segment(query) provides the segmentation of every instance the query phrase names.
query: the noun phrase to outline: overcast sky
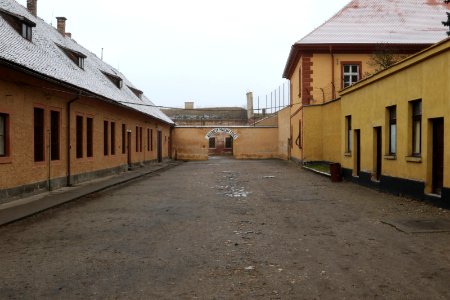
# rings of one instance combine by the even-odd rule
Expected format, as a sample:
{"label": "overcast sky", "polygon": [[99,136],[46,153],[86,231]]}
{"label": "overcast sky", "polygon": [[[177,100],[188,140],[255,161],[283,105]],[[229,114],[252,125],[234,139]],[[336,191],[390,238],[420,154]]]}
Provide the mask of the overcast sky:
{"label": "overcast sky", "polygon": [[[292,44],[320,25],[347,4],[349,0],[302,1],[298,0],[229,0],[225,1],[205,0],[132,0],[122,1],[100,0],[38,0],[38,16],[56,26],[56,17],[63,16],[68,19],[66,29],[78,43],[100,56],[104,47],[104,60],[118,69],[156,104],[171,107],[183,107],[185,101],[194,101],[196,107],[220,106],[244,106],[246,102],[246,92],[251,91],[262,98],[283,84],[282,73]],[[26,0],[19,0],[22,5],[26,6]]]}

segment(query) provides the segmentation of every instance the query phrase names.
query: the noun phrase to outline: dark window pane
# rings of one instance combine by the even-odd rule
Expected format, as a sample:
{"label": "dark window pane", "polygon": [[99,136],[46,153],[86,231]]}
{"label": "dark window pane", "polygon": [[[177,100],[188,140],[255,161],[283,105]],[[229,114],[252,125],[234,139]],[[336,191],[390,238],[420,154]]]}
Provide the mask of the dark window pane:
{"label": "dark window pane", "polygon": [[142,152],[143,150],[142,143],[143,145],[143,130],[141,126],[139,129],[139,151]]}
{"label": "dark window pane", "polygon": [[114,155],[115,155],[115,122],[111,122],[111,154]]}
{"label": "dark window pane", "polygon": [[122,124],[122,154],[125,154],[126,152],[126,125],[124,124]]}
{"label": "dark window pane", "polygon": [[83,117],[81,116],[77,116],[76,119],[76,157],[78,158],[82,158],[83,156]]}
{"label": "dark window pane", "polygon": [[38,108],[34,108],[34,160],[37,162],[44,161],[44,109]]}
{"label": "dark window pane", "polygon": [[51,160],[59,160],[60,158],[60,112],[56,111],[51,111]]}
{"label": "dark window pane", "polygon": [[209,148],[213,149],[213,148],[217,147],[215,145],[215,139],[214,137],[210,137],[209,140]]}
{"label": "dark window pane", "polygon": [[136,146],[135,144],[136,148],[135,151],[138,152],[139,152],[139,128],[140,127],[136,126],[136,142],[135,140]]}
{"label": "dark window pane", "polygon": [[104,121],[104,155],[108,155],[109,151],[108,146],[109,146],[108,141],[108,129],[109,123],[108,121]]}
{"label": "dark window pane", "polygon": [[414,102],[413,103],[413,116],[420,116],[422,113],[422,102],[420,101],[416,101]]}
{"label": "dark window pane", "polygon": [[151,128],[150,133],[150,150],[153,151],[153,131]]}
{"label": "dark window pane", "polygon": [[6,115],[2,114],[0,114],[0,156],[6,156]]}
{"label": "dark window pane", "polygon": [[87,118],[87,157],[93,157],[93,118]]}
{"label": "dark window pane", "polygon": [[228,149],[232,148],[232,137],[226,137],[225,142],[225,148],[229,148]]}

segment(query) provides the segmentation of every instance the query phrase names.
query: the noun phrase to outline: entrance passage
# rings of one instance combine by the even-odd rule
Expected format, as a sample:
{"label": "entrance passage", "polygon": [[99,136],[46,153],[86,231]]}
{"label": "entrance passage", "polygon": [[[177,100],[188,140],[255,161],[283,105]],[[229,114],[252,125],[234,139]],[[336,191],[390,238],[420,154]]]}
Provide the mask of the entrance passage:
{"label": "entrance passage", "polygon": [[209,137],[209,143],[208,155],[211,156],[224,156],[233,155],[233,138],[232,136],[225,133],[220,133],[213,136]]}
{"label": "entrance passage", "polygon": [[444,165],[444,122],[443,118],[432,119],[433,136],[432,151],[433,152],[432,157],[433,160],[432,165],[432,193],[441,195],[443,185]]}

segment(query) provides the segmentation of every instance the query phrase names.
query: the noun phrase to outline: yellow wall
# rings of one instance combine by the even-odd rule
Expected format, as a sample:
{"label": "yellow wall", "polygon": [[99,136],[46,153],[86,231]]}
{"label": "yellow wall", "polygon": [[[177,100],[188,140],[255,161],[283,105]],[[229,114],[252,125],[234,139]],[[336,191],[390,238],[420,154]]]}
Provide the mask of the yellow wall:
{"label": "yellow wall", "polygon": [[173,158],[180,160],[208,160],[208,140],[204,137],[212,128],[200,128],[194,127],[190,128],[176,127],[173,131]]}
{"label": "yellow wall", "polygon": [[[233,154],[236,159],[256,159],[279,158],[278,147],[279,149],[278,134],[278,128],[248,127],[225,127],[230,129],[239,136],[233,142]],[[208,140],[204,138],[208,132],[216,127],[175,127],[173,135],[174,142],[173,147],[174,157],[180,160],[208,160]]]}
{"label": "yellow wall", "polygon": [[[335,132],[339,127],[333,126],[337,123],[333,123],[321,124],[322,121],[332,120],[337,121],[339,115],[334,115],[336,108],[333,106],[325,108],[330,114],[327,119],[323,119],[316,111],[310,111],[317,116],[320,120],[314,120],[311,115],[308,122],[316,127],[308,126],[314,131],[311,133],[304,132],[300,134],[300,126],[303,126],[304,121],[302,119],[304,114],[301,101],[301,78],[299,78],[299,74],[302,62],[302,58],[300,58],[290,79],[291,83],[291,116],[292,140],[291,157],[296,160],[309,160],[317,158],[324,160],[337,161],[338,157],[330,148],[322,144],[322,138],[331,139],[335,145],[340,145],[339,139],[334,138],[334,136],[328,133]],[[373,68],[366,63],[370,60],[370,54],[334,54],[333,57],[329,54],[313,54],[312,60],[312,97],[311,104],[320,104],[333,100],[333,88],[335,92],[334,96],[337,98],[341,89],[341,62],[361,62],[361,76],[368,72],[373,72]],[[323,132],[319,137],[314,134],[319,128],[323,128]],[[309,147],[309,152],[304,154],[303,150]],[[302,144],[302,148],[299,147],[298,143]],[[299,135],[302,140],[298,140]]]}
{"label": "yellow wall", "polygon": [[[370,173],[374,173],[374,127],[382,126],[382,148],[383,154],[388,153],[388,130],[387,121],[388,115],[387,106],[397,105],[397,153],[396,158],[392,160],[387,157],[382,160],[382,174],[394,177],[425,181],[427,193],[431,191],[431,166],[432,162],[431,131],[431,118],[444,117],[444,187],[450,187],[450,108],[449,104],[450,96],[449,72],[450,68],[450,41],[449,40],[419,54],[354,86],[342,91],[341,136],[341,156],[343,168],[354,169],[355,163],[355,156],[344,156],[345,148],[345,116],[352,115],[352,130],[361,129],[361,170]],[[414,162],[410,161],[412,143],[410,101],[422,98],[422,153],[420,162]]]}
{"label": "yellow wall", "polygon": [[[257,122],[256,122],[255,126],[271,126],[276,127],[278,124],[278,114],[274,114],[274,115],[265,118]],[[236,125],[240,125],[238,124],[233,124]]]}
{"label": "yellow wall", "polygon": [[282,159],[289,159],[290,157],[290,130],[290,109],[291,108],[287,107],[282,110],[278,112],[278,137],[279,149],[278,147],[279,157]]}
{"label": "yellow wall", "polygon": [[300,81],[300,73],[299,75],[301,63],[301,57],[299,61],[300,62],[298,62],[290,79],[291,87],[291,104],[301,103],[300,99],[301,95],[301,89],[300,91],[301,86]]}
{"label": "yellow wall", "polygon": [[299,105],[295,105],[290,108],[290,112],[291,116],[290,119],[292,136],[291,151],[291,158],[300,162],[303,158],[303,151],[302,147],[303,143],[303,138],[301,133],[300,135],[300,126],[303,126],[303,120],[302,122],[303,112],[303,107]]}
{"label": "yellow wall", "polygon": [[339,162],[340,158],[341,128],[340,130],[341,107],[341,103],[338,99],[338,101],[329,102],[323,105],[310,105],[304,107],[304,147],[304,161],[322,161]]}
{"label": "yellow wall", "polygon": [[[361,62],[361,77],[363,78],[365,73],[369,72],[369,73],[373,72],[373,68],[366,63],[370,60],[370,54],[334,54],[333,59],[331,54],[314,54],[312,59],[313,63],[312,67],[313,71],[312,77],[313,81],[313,100],[311,104],[323,103],[333,99],[333,81],[334,79],[335,97],[339,97],[339,92],[342,88],[342,79],[341,62]],[[333,60],[333,66],[332,63],[332,58]]]}

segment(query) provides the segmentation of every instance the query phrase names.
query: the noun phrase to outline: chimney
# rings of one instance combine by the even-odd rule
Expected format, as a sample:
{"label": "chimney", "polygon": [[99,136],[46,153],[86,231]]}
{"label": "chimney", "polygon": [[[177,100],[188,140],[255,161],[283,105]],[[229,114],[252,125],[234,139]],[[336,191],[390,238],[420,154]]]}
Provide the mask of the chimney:
{"label": "chimney", "polygon": [[65,35],[70,38],[72,37],[72,34],[68,32],[66,32]]}
{"label": "chimney", "polygon": [[194,102],[185,102],[185,109],[194,109]]}
{"label": "chimney", "polygon": [[67,19],[64,17],[56,17],[57,21],[57,28],[58,32],[60,32],[64,37],[66,33],[66,31],[65,33],[66,21]]}
{"label": "chimney", "polygon": [[37,17],[37,0],[27,0],[27,8],[30,13],[36,17]]}
{"label": "chimney", "polygon": [[253,119],[254,115],[253,106],[253,96],[252,92],[249,92],[245,95],[247,95],[247,114],[248,120],[249,120]]}

